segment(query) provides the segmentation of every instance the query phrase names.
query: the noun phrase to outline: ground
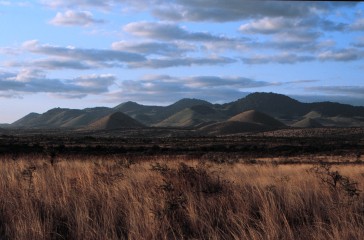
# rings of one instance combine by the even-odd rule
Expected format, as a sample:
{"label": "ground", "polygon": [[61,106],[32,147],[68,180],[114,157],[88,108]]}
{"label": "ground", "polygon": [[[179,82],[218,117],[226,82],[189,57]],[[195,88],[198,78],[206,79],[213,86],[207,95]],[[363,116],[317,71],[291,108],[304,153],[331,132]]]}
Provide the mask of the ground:
{"label": "ground", "polygon": [[364,200],[362,192],[364,188],[364,136],[362,128],[330,129],[280,131],[228,136],[209,137],[197,136],[143,137],[136,135],[125,137],[119,133],[96,132],[78,133],[67,131],[12,131],[0,136],[0,239],[364,239]]}

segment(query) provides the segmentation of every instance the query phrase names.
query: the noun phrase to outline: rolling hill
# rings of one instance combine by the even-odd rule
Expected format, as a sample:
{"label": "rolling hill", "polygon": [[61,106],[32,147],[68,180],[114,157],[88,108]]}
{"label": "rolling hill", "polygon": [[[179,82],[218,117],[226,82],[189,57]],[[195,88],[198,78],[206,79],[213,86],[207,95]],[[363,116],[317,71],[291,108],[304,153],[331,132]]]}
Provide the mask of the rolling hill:
{"label": "rolling hill", "polygon": [[301,128],[316,128],[323,127],[323,125],[319,123],[319,122],[314,119],[310,118],[305,118],[291,125],[292,127]]}
{"label": "rolling hill", "polygon": [[98,107],[96,108],[90,108],[84,109],[82,113],[70,120],[62,124],[62,127],[67,128],[81,128],[90,124],[106,116],[112,112],[115,112],[107,108],[102,107]]}
{"label": "rolling hill", "polygon": [[233,116],[242,112],[253,109],[264,113],[274,117],[290,117],[301,116],[307,113],[310,108],[305,104],[284,95],[272,93],[252,93],[243,98],[233,102],[224,104],[223,107],[228,111],[231,116]]}
{"label": "rolling hill", "polygon": [[84,127],[97,120],[113,112],[110,108],[99,107],[97,108],[89,108],[81,110],[75,109],[59,108],[55,108],[48,111],[42,114],[35,113],[31,113],[11,124],[11,127],[24,128],[80,128]]}
{"label": "rolling hill", "polygon": [[322,114],[316,111],[311,111],[303,116],[305,117],[303,118],[309,118],[314,119],[321,118],[322,116]]}
{"label": "rolling hill", "polygon": [[267,127],[275,128],[284,127],[285,125],[281,122],[270,116],[261,112],[254,110],[250,110],[243,112],[234,116],[227,120],[230,121],[240,122],[247,123],[253,123],[263,125]]}
{"label": "rolling hill", "polygon": [[11,124],[11,126],[16,127],[31,127],[36,124],[37,124],[37,120],[40,115],[41,117],[41,114],[36,113],[32,112],[20,119]]}
{"label": "rolling hill", "polygon": [[124,128],[141,128],[145,126],[134,119],[125,114],[121,112],[115,112],[104,117],[86,127],[86,129],[91,130],[111,130]]}
{"label": "rolling hill", "polygon": [[[244,130],[248,125],[252,128],[255,128],[250,124],[257,124],[266,127],[282,127],[282,123],[287,125],[291,125],[303,119],[308,118],[314,119],[318,123],[324,126],[336,126],[341,127],[360,126],[364,126],[364,107],[358,107],[345,104],[327,102],[303,103],[284,95],[272,93],[252,93],[245,97],[229,103],[221,104],[213,104],[203,100],[186,98],[167,106],[149,106],[143,105],[133,102],[127,102],[120,104],[113,108],[102,107],[79,109],[55,108],[41,114],[35,113],[31,113],[9,125],[9,127],[16,128],[33,128],[42,129],[57,128],[78,129],[87,127],[107,116],[117,112],[122,112],[145,126],[168,127],[181,127],[194,128],[221,123],[229,129],[231,124]],[[310,127],[309,122],[301,123]],[[231,122],[240,122],[240,126],[238,123],[228,123]]]}
{"label": "rolling hill", "polygon": [[229,121],[224,121],[226,122],[221,122],[208,125],[203,127],[199,129],[199,132],[203,135],[226,135],[243,133],[250,132],[257,132],[271,130],[271,129],[259,124],[243,122]]}
{"label": "rolling hill", "polygon": [[186,98],[180,100],[175,103],[164,107],[160,106],[146,106],[138,104],[134,102],[129,102],[123,103],[119,105],[114,108],[115,110],[120,111],[132,117],[137,120],[146,125],[154,125],[183,110],[194,106],[201,105],[212,106],[212,104],[206,101],[197,99],[190,99]]}
{"label": "rolling hill", "polygon": [[241,112],[253,109],[264,113],[279,119],[286,120],[293,120],[310,113],[311,112],[315,112],[321,116],[332,117],[338,116],[351,117],[364,117],[364,107],[360,106],[353,106],[346,104],[327,102],[303,103],[282,94],[270,93],[252,93],[245,97],[236,101],[222,105],[232,116]]}
{"label": "rolling hill", "polygon": [[211,123],[220,121],[226,118],[223,114],[214,109],[210,106],[206,105],[196,105],[185,109],[171,116],[157,124],[154,126],[161,127],[195,127],[207,124],[207,123]]}
{"label": "rolling hill", "polygon": [[254,132],[272,130],[281,128],[285,127],[285,125],[272,117],[258,111],[254,110],[249,110],[236,115],[223,122],[216,123],[200,128],[200,131],[205,134],[212,135],[216,135],[235,134],[247,132]]}

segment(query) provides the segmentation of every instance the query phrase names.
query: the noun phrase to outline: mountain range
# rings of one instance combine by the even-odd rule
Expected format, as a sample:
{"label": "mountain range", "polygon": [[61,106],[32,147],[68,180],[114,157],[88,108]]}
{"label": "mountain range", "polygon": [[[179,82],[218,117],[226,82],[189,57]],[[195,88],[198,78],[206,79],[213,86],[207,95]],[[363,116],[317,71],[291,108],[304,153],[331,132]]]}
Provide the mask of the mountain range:
{"label": "mountain range", "polygon": [[315,127],[364,127],[364,107],[328,102],[303,103],[284,95],[273,93],[252,93],[243,98],[224,104],[215,104],[199,99],[182,99],[168,106],[148,106],[129,101],[118,105],[112,108],[102,107],[80,109],[55,108],[41,114],[31,113],[9,125],[4,126],[8,128],[41,129],[52,129],[56,128],[82,130],[111,130],[116,129],[153,127],[154,128],[182,128],[198,130],[207,134],[227,134],[250,131],[260,131],[290,127],[308,128]]}

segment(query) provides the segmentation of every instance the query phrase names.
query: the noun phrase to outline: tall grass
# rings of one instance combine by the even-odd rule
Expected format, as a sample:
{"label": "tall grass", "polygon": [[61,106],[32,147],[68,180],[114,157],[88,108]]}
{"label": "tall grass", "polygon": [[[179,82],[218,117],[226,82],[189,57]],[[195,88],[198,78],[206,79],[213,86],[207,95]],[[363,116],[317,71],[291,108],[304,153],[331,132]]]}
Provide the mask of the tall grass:
{"label": "tall grass", "polygon": [[[320,178],[310,165],[280,165],[218,164],[180,158],[159,158],[133,162],[124,159],[91,157],[86,161],[78,159],[58,159],[53,165],[46,159],[31,156],[14,160],[4,157],[0,163],[0,239],[364,239],[364,201],[363,194],[352,196],[342,187],[332,187]],[[364,166],[335,166],[331,169],[359,184],[354,186],[359,190],[363,190]]]}

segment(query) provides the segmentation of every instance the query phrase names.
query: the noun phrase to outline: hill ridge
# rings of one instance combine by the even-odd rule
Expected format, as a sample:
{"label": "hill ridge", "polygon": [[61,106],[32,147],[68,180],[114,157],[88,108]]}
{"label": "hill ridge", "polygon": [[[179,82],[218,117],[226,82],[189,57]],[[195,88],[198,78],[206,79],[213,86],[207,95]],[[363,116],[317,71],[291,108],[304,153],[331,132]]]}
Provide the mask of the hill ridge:
{"label": "hill ridge", "polygon": [[[130,101],[122,103],[112,108],[104,107],[87,108],[83,109],[55,108],[49,110],[41,114],[35,113],[31,113],[13,123],[8,127],[21,128],[80,128],[85,127],[96,121],[106,116],[115,112],[122,112],[146,126],[154,126],[158,125],[167,119],[175,116],[177,120],[184,117],[189,118],[184,126],[198,126],[202,124],[218,121],[224,121],[237,115],[249,110],[254,110],[270,116],[283,123],[289,125],[306,117],[312,117],[322,124],[327,124],[331,126],[337,123],[341,126],[349,124],[352,118],[356,126],[364,125],[364,107],[330,102],[325,102],[303,103],[283,94],[257,92],[248,95],[235,101],[223,104],[213,104],[207,101],[195,98],[184,98],[172,104],[165,106],[149,106]],[[199,114],[196,121],[192,120]],[[183,116],[190,113],[190,117]],[[335,119],[335,117],[343,117],[340,119]],[[168,127],[168,124],[162,125]]]}

